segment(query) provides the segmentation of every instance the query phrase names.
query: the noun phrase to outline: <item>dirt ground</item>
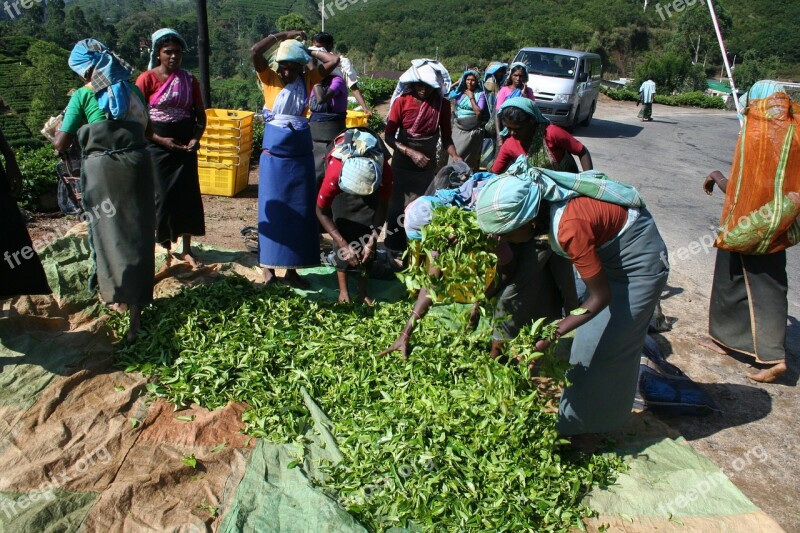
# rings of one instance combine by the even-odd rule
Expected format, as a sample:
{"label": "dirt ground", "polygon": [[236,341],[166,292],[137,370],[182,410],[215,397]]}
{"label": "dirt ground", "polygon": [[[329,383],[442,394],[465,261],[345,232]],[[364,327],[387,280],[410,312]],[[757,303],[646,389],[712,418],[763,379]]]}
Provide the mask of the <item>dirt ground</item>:
{"label": "dirt ground", "polygon": [[[662,420],[685,437],[698,452],[718,465],[749,498],[777,521],[787,531],[800,531],[800,507],[796,502],[800,489],[800,446],[798,442],[797,418],[800,396],[797,385],[799,361],[797,351],[793,349],[788,359],[790,373],[779,384],[765,385],[750,382],[744,375],[750,369],[746,362],[712,353],[698,345],[697,338],[707,330],[707,287],[698,287],[691,271],[684,271],[677,265],[672,269],[668,288],[662,303],[664,313],[674,322],[672,330],[656,337],[671,361],[706,389],[722,408],[723,413],[702,418],[660,416]],[[234,198],[203,196],[207,234],[195,241],[227,249],[246,250],[240,232],[243,227],[257,225],[257,167],[252,167],[247,189]],[[33,239],[63,235],[77,220],[73,217],[37,217],[28,224]],[[628,104],[602,102],[604,105],[619,106]]]}

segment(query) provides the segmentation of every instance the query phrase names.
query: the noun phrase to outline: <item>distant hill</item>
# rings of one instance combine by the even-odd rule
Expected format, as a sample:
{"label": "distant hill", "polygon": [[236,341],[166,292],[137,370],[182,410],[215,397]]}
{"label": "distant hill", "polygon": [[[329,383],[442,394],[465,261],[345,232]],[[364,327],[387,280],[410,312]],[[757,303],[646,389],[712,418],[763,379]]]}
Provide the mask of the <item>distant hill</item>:
{"label": "distant hill", "polygon": [[[372,68],[403,68],[412,57],[433,57],[437,54],[454,66],[476,65],[483,66],[491,60],[509,60],[519,48],[526,45],[559,47],[595,51],[604,56],[604,63],[624,76],[643,55],[674,44],[690,53],[697,38],[701,38],[699,61],[703,61],[705,53],[713,62],[719,55],[706,4],[701,0],[689,0],[694,5],[676,13],[670,0],[649,1],[646,11],[642,0],[512,0],[468,3],[454,0],[402,0],[371,0],[351,5],[328,19],[326,25],[351,56],[362,54]],[[753,50],[763,57],[777,55],[791,72],[800,62],[800,34],[795,27],[800,17],[800,1],[744,0],[723,0],[715,2],[721,19],[733,22],[725,36],[731,56]],[[708,25],[701,32],[692,29],[699,24]]]}

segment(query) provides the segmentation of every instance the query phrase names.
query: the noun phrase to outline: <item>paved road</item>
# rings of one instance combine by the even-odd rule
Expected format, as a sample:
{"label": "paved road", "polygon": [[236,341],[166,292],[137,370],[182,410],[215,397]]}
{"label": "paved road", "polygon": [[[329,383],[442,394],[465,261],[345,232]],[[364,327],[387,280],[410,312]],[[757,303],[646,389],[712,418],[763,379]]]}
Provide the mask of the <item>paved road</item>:
{"label": "paved road", "polygon": [[[728,175],[740,125],[734,112],[677,108],[654,105],[653,122],[641,122],[636,116],[637,109],[633,103],[604,100],[599,103],[595,118],[589,127],[576,129],[574,135],[590,149],[596,169],[604,171],[610,176],[635,185],[644,196],[668,247],[672,269],[685,275],[695,286],[689,288],[707,298],[710,292],[715,254],[710,245],[713,227],[718,224],[724,196],[717,191],[712,197],[705,196],[701,187],[703,179],[711,170],[717,169]],[[800,270],[793,267],[800,256],[800,246],[788,251],[789,297],[789,315],[800,318]],[[800,347],[800,323],[790,318],[789,347]]]}

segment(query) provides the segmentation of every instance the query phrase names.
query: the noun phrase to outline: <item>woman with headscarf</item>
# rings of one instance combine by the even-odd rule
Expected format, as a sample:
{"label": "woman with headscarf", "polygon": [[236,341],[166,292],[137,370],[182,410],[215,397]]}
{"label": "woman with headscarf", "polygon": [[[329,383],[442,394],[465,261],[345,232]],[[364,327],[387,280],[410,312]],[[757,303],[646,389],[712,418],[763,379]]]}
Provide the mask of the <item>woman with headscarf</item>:
{"label": "woman with headscarf", "polygon": [[142,307],[153,301],[155,228],[154,190],[152,161],[147,149],[147,137],[152,135],[144,96],[135,85],[129,82],[133,69],[97,40],[87,39],[77,43],[70,54],[69,67],[87,83],[73,94],[66,109],[60,131],[55,134],[54,145],[59,152],[65,152],[77,137],[82,149],[81,184],[83,209],[94,216],[87,217],[89,240],[95,267],[89,282],[90,288],[98,290],[102,301],[118,311],[130,310],[130,325],[128,339],[132,339],[138,331]]}
{"label": "woman with headscarf", "polygon": [[[484,134],[483,126],[486,121],[487,104],[479,74],[475,69],[466,70],[454,89],[450,92],[449,97],[453,103],[455,112],[455,127],[452,132],[453,141],[457,153],[473,171],[477,171],[480,163],[481,151]],[[452,158],[449,163],[453,163]]]}
{"label": "woman with headscarf", "polygon": [[560,403],[557,430],[564,435],[576,435],[611,431],[620,427],[629,417],[636,389],[641,351],[645,341],[649,321],[667,280],[668,270],[666,248],[653,220],[637,191],[631,186],[613,181],[598,173],[571,174],[531,167],[523,156],[504,175],[496,177],[483,188],[477,199],[478,223],[482,230],[512,242],[526,242],[536,231],[536,218],[543,202],[551,204],[549,246],[573,262],[588,290],[588,297],[582,304],[584,314],[570,314],[561,320],[552,337],[538,342],[535,349],[542,351],[561,336],[577,328],[572,346],[570,362],[574,365],[567,376],[571,385],[564,390]]}
{"label": "woman with headscarf", "polygon": [[393,151],[392,165],[394,177],[394,187],[387,220],[387,230],[384,245],[391,251],[400,252],[406,249],[406,236],[402,226],[402,217],[404,210],[409,203],[425,193],[436,172],[437,147],[439,140],[453,162],[462,160],[453,144],[450,107],[444,98],[450,88],[450,75],[440,62],[427,59],[412,60],[412,66],[400,78],[392,98],[384,136],[386,143]]}
{"label": "woman with headscarf", "polygon": [[501,107],[499,114],[501,123],[505,128],[500,134],[507,138],[501,147],[491,170],[496,174],[503,173],[520,155],[526,155],[532,166],[570,172],[579,171],[572,156],[579,157],[583,171],[592,170],[593,166],[591,156],[587,148],[564,129],[552,124],[542,114],[534,102],[526,98],[514,97],[506,100]]}
{"label": "woman with headscarf", "polygon": [[369,305],[373,303],[367,292],[370,266],[377,250],[379,233],[385,222],[393,182],[388,150],[376,134],[366,128],[348,129],[336,138],[326,157],[326,175],[317,199],[316,214],[321,225],[334,242],[334,261],[339,289],[339,302],[351,303],[348,286],[348,272],[359,273],[357,301]]}
{"label": "woman with headscarf", "polygon": [[15,200],[15,195],[22,187],[22,176],[14,153],[0,129],[0,151],[5,161],[5,166],[0,161],[0,227],[4,228],[0,236],[0,289],[0,299],[20,295],[50,294],[51,291],[41,263],[28,233],[24,219]]}
{"label": "woman with headscarf", "polygon": [[730,181],[719,171],[713,171],[705,180],[703,187],[706,194],[711,195],[716,184],[726,196],[721,223],[722,231],[715,244],[717,250],[709,308],[709,338],[700,339],[702,345],[720,354],[739,352],[753,357],[762,367],[759,372],[747,375],[751,380],[767,383],[775,381],[786,372],[786,343],[788,308],[788,281],[786,269],[786,249],[800,241],[800,226],[796,219],[800,209],[800,174],[790,162],[800,157],[800,104],[793,102],[779,83],[767,80],[758,82],[742,97],[744,124],[734,155]]}
{"label": "woman with headscarf", "polygon": [[206,127],[206,114],[199,84],[192,74],[180,68],[187,45],[183,38],[173,29],[163,28],[153,33],[149,69],[137,78],[136,84],[147,100],[154,133],[149,148],[155,166],[156,240],[167,249],[167,265],[171,263],[171,243],[182,239],[182,249],[177,255],[194,267],[202,266],[191,251],[191,237],[205,235],[204,214],[198,175],[197,152],[200,146],[199,141]]}
{"label": "woman with headscarf", "polygon": [[[269,284],[277,281],[274,268],[288,269],[284,279],[288,283],[303,287],[309,285],[299,275],[295,269],[317,266],[320,262],[318,222],[315,213],[316,181],[313,143],[308,121],[305,115],[313,86],[328,75],[337,65],[339,56],[320,50],[309,51],[296,37],[306,38],[304,31],[294,30],[268,35],[251,47],[251,58],[262,86],[265,101],[264,108],[265,127],[259,173],[259,260],[263,267],[265,282]],[[273,69],[264,54],[276,46]],[[312,58],[319,62],[315,70],[305,71],[305,67]]]}
{"label": "woman with headscarf", "polygon": [[[515,62],[510,65],[505,81],[505,84],[498,93],[495,105],[496,110],[499,111],[504,103],[507,99],[520,97],[535,101],[533,90],[526,86],[529,78],[526,64],[519,62]],[[500,121],[500,113],[498,112],[495,116],[498,146],[503,143],[504,138],[501,132],[502,128]]]}

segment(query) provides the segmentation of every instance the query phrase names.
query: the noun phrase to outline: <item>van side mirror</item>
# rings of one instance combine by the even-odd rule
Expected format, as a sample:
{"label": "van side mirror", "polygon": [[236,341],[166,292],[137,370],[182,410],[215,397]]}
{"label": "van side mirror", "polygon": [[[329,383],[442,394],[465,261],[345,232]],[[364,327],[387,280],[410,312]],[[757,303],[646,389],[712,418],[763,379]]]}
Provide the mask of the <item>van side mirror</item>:
{"label": "van side mirror", "polygon": [[588,73],[586,72],[580,72],[578,75],[578,82],[584,82],[588,81]]}

